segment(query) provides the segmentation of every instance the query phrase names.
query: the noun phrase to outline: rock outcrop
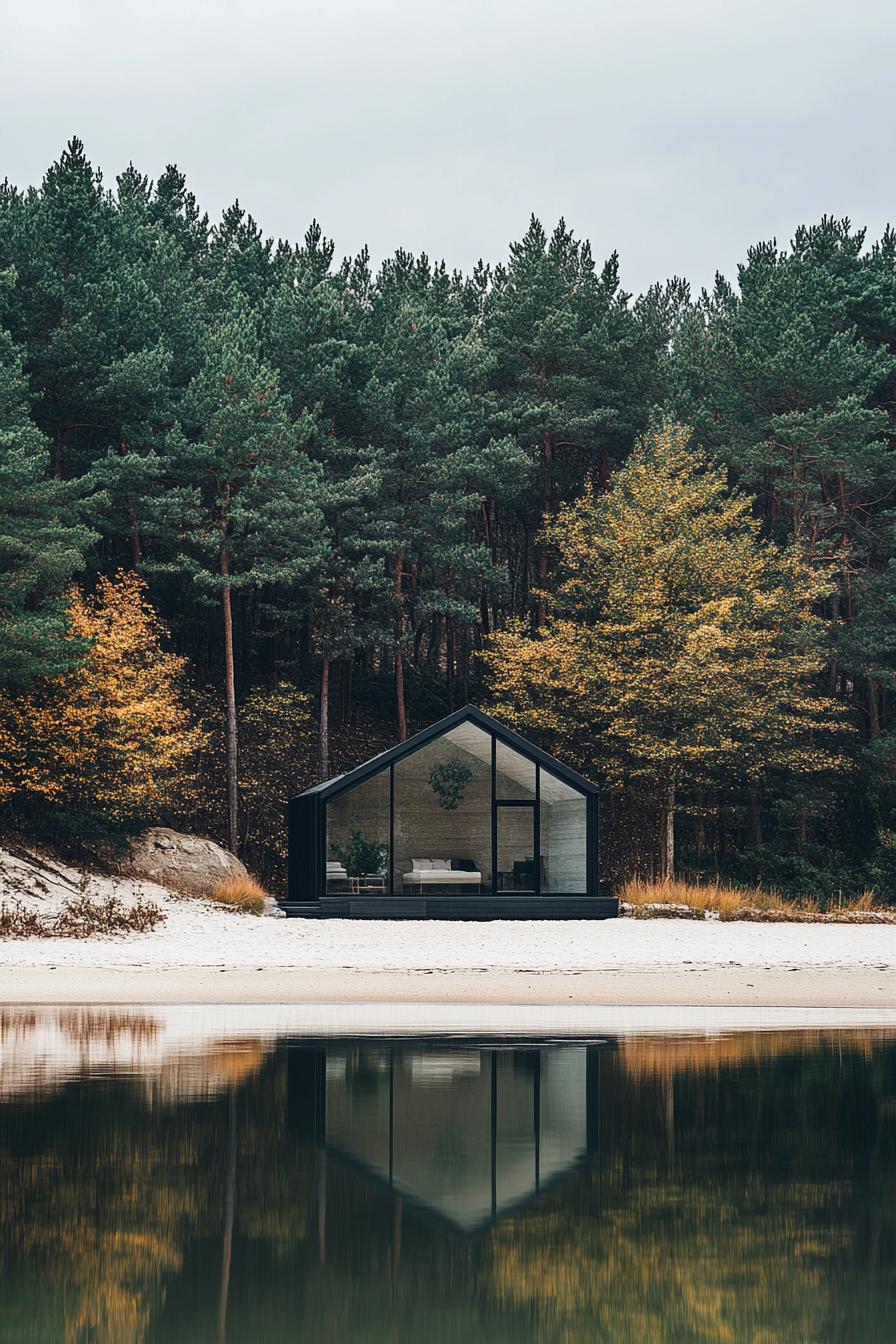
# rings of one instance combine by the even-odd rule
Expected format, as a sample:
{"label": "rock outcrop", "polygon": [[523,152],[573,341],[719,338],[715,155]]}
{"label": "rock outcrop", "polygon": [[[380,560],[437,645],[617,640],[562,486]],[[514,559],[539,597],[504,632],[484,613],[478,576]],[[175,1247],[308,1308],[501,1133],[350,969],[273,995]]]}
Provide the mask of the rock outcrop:
{"label": "rock outcrop", "polygon": [[177,832],[169,828],[156,827],[148,830],[131,843],[129,853],[121,862],[121,873],[131,877],[153,882],[184,895],[208,897],[218,884],[231,878],[249,876],[246,867],[236,856],[210,839]]}

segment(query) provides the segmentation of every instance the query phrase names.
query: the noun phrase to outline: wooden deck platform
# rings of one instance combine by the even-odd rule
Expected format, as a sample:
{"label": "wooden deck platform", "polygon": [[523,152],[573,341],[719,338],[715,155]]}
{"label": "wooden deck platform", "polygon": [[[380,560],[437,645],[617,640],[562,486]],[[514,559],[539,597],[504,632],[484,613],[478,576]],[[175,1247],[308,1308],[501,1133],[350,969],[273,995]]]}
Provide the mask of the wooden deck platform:
{"label": "wooden deck platform", "polygon": [[281,902],[281,907],[289,917],[312,918],[424,919],[489,921],[494,920],[570,920],[615,918],[619,912],[619,901],[613,897],[500,895],[486,896],[437,895],[387,896],[343,894],[323,897],[317,902]]}

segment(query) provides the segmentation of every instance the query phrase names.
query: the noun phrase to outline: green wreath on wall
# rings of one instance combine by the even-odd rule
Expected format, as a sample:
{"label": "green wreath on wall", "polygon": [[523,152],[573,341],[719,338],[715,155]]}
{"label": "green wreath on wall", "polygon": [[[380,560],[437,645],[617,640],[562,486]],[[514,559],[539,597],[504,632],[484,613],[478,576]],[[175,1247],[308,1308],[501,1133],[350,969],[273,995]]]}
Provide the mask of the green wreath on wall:
{"label": "green wreath on wall", "polygon": [[463,800],[465,788],[472,779],[472,771],[459,760],[449,760],[433,767],[429,776],[429,784],[439,800],[440,807],[447,811],[455,811]]}

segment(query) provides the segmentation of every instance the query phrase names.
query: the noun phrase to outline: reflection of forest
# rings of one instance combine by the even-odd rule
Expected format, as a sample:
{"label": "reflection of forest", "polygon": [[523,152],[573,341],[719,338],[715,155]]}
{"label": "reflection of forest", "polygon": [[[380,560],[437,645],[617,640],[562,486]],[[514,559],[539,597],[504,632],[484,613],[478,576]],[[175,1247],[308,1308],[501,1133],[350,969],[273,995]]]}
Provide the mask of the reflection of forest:
{"label": "reflection of forest", "polygon": [[[776,1344],[892,1340],[896,1309],[896,1042],[863,1033],[619,1041],[598,1051],[596,1150],[534,1199],[473,1235],[462,1235],[306,1137],[290,1119],[288,1050],[257,1056],[255,1073],[235,1070],[229,1090],[208,1099],[176,1098],[130,1079],[103,1076],[71,1082],[50,1096],[6,1100],[0,1130],[0,1340],[154,1342],[314,1340],[344,1344],[426,1339],[429,1344],[583,1344],[587,1341]],[[447,1086],[443,1071],[404,1061],[407,1078],[429,1078],[428,1105]],[[509,1055],[518,1078],[528,1079],[532,1062]],[[457,1079],[475,1095],[473,1070],[456,1066]]]}
{"label": "reflection of forest", "polygon": [[220,1024],[203,1038],[192,1023],[189,1040],[171,1030],[165,1014],[149,1010],[75,1007],[35,1008],[0,1007],[0,1101],[20,1094],[24,1097],[48,1096],[69,1082],[98,1073],[135,1074],[154,1098],[169,1101],[208,1097],[229,1089],[256,1070],[268,1047],[262,1040],[239,1036],[223,1039]]}

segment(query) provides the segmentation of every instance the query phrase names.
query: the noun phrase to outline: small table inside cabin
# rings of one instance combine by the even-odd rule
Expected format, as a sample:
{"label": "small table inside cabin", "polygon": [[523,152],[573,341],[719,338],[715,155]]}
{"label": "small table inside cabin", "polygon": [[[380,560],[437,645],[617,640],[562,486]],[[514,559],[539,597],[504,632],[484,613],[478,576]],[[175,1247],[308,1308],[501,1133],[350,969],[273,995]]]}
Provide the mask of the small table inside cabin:
{"label": "small table inside cabin", "polygon": [[386,889],[386,876],[382,874],[367,874],[348,877],[350,894],[373,893],[384,894]]}

